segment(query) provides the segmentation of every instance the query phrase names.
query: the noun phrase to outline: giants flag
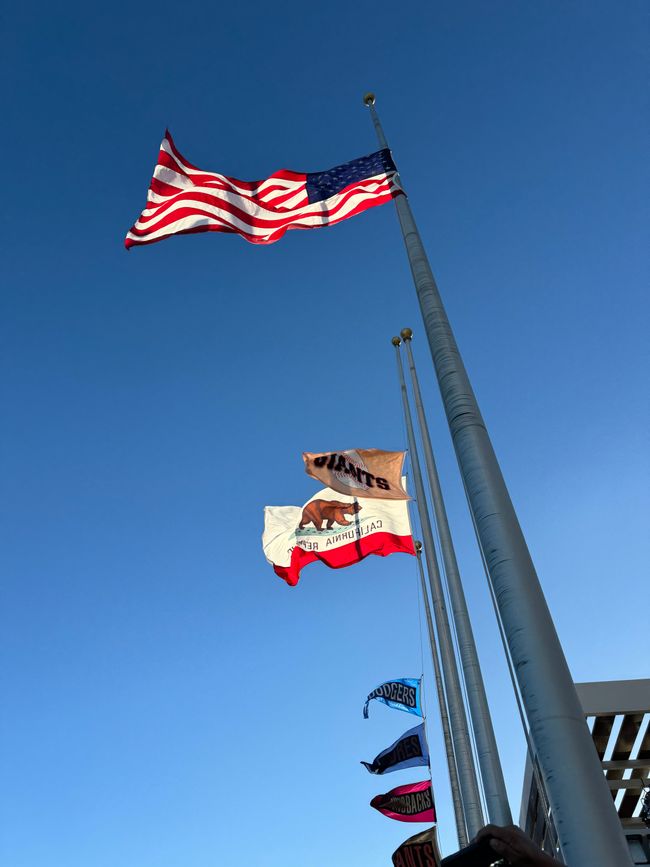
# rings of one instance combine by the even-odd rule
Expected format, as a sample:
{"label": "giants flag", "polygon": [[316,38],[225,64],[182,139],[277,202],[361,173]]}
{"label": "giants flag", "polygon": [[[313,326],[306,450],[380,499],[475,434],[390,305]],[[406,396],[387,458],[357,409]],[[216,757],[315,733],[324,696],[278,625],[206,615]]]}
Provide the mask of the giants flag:
{"label": "giants flag", "polygon": [[322,172],[310,173],[280,170],[262,181],[244,181],[199,169],[187,161],[176,148],[170,133],[166,130],[150,185],[145,209],[125,238],[125,248],[151,243],[176,234],[216,231],[236,233],[253,243],[266,244],[276,242],[289,229],[305,229],[332,225],[372,207],[383,204],[401,192],[396,169],[389,151],[385,149]]}
{"label": "giants flag", "polygon": [[398,678],[381,684],[368,695],[363,710],[363,718],[368,719],[368,705],[371,700],[377,700],[392,708],[423,716],[421,706],[421,679],[409,678]]}
{"label": "giants flag", "polygon": [[376,449],[356,449],[337,452],[314,453],[303,452],[306,473],[338,492],[364,498],[411,499],[401,484],[402,471],[405,455],[405,451],[387,451]]}
{"label": "giants flag", "polygon": [[435,828],[431,828],[410,837],[393,853],[392,860],[394,867],[440,867],[441,861]]}
{"label": "giants flag", "polygon": [[385,794],[376,795],[371,801],[370,805],[389,818],[407,822],[423,822],[434,823],[436,819],[432,789],[430,779],[421,782],[409,784],[397,787]]}
{"label": "giants flag", "polygon": [[327,488],[318,492],[303,507],[289,506],[266,506],[264,516],[263,549],[267,559],[274,567],[275,572],[290,585],[297,585],[302,567],[317,560],[332,568],[340,568],[354,564],[371,554],[383,556],[399,552],[415,555],[406,502],[377,499],[365,499],[362,504],[355,498]]}

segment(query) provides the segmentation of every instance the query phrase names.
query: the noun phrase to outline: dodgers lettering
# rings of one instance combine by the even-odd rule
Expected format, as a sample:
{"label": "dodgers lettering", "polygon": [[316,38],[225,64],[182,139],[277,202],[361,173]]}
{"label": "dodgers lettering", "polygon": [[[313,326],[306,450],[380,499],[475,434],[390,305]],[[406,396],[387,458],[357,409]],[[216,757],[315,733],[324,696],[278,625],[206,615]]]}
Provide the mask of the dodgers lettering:
{"label": "dodgers lettering", "polygon": [[393,702],[400,703],[412,708],[416,708],[416,688],[397,682],[388,682],[375,689],[369,696],[368,700],[375,698],[380,697]]}

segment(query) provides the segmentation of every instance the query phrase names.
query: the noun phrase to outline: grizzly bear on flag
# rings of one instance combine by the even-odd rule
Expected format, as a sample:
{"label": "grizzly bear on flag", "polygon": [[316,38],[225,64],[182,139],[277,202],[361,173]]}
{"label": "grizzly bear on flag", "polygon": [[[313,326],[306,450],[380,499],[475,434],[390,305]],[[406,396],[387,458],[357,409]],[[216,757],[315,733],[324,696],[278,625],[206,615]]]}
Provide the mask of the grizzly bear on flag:
{"label": "grizzly bear on flag", "polygon": [[323,520],[327,520],[327,530],[332,529],[334,523],[344,526],[349,526],[352,522],[345,519],[344,515],[355,515],[362,509],[358,502],[346,503],[334,500],[315,499],[308,503],[303,510],[299,529],[303,529],[307,524],[312,523],[317,531],[321,531]]}

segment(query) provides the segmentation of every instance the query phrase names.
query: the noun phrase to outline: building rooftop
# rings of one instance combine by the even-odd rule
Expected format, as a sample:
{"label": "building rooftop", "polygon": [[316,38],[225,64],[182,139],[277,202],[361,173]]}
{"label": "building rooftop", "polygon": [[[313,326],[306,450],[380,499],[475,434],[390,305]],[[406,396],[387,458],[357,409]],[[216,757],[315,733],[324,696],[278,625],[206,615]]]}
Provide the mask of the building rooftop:
{"label": "building rooftop", "polygon": [[[650,830],[640,816],[644,796],[650,786],[650,679],[577,683],[576,687],[588,725],[629,844],[635,864],[650,864]],[[538,789],[537,778],[529,755],[526,764],[519,825],[549,852],[555,850],[557,838],[544,796]]]}

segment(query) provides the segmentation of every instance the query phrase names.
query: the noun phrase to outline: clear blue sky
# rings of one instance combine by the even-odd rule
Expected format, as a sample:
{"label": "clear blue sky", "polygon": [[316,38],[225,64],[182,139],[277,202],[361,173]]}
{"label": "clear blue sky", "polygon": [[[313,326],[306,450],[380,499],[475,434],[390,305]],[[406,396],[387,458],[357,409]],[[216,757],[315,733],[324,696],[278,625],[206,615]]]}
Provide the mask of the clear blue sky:
{"label": "clear blue sky", "polygon": [[[376,149],[362,94],[372,88],[576,680],[647,677],[647,610],[635,605],[647,588],[647,291],[647,7],[643,2],[334,3],[14,4],[4,12],[1,64],[3,87],[2,489],[1,862],[14,867],[378,867],[415,827],[389,821],[367,806],[373,794],[422,776],[418,769],[375,780],[360,767],[413,721],[378,705],[362,720],[366,692],[386,677],[418,675],[421,665],[414,562],[402,554],[336,572],[312,564],[294,590],[283,585],[263,559],[260,542],[264,504],[303,504],[316,488],[302,471],[301,451],[357,447],[403,448],[404,440],[390,336],[410,324],[513,807],[518,814],[524,746],[392,206],[382,207],[328,230],[293,232],[266,249],[218,233],[177,238],[126,254],[122,238],[141,209],[165,125],[191,162],[245,179],[261,178],[280,167],[319,171]],[[453,848],[453,824],[435,710],[431,733],[441,838],[447,853]]]}

